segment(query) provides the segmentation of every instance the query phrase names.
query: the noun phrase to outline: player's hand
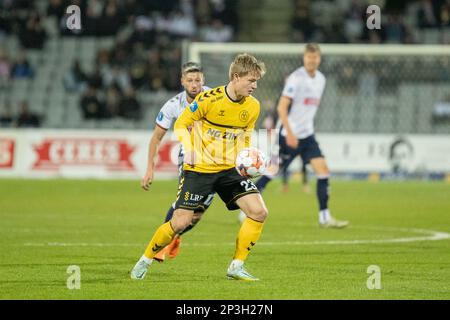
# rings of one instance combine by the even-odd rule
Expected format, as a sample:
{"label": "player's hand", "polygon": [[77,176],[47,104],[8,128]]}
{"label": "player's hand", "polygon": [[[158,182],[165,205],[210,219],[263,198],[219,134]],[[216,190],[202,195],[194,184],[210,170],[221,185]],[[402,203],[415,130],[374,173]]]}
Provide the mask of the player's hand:
{"label": "player's hand", "polygon": [[152,184],[153,180],[153,170],[151,169],[149,170],[148,170],[144,176],[141,181],[141,186],[144,190],[148,191],[151,184]]}
{"label": "player's hand", "polygon": [[287,134],[286,138],[286,142],[287,144],[290,148],[295,149],[298,147],[298,141],[296,137],[292,135],[288,134]]}

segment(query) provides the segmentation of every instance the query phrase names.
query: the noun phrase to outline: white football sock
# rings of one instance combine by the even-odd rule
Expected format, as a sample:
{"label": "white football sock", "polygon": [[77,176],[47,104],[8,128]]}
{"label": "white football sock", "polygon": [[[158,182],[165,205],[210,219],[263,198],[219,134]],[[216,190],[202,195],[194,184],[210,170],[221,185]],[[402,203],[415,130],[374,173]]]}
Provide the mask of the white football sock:
{"label": "white football sock", "polygon": [[324,209],[319,212],[319,223],[323,224],[330,220],[331,216],[331,215],[328,209]]}
{"label": "white football sock", "polygon": [[232,269],[242,267],[244,263],[244,261],[235,259],[233,260],[232,261],[230,265],[230,269],[231,267]]}
{"label": "white football sock", "polygon": [[151,259],[147,258],[144,254],[140,259],[140,261],[144,261],[146,264],[150,266],[152,264],[153,260],[154,259]]}

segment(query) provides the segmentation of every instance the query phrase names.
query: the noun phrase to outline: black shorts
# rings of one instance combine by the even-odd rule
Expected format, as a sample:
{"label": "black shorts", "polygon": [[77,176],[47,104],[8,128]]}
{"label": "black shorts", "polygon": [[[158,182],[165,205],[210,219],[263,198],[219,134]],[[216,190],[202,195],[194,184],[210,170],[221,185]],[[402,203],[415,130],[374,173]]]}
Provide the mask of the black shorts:
{"label": "black shorts", "polygon": [[[207,197],[203,198],[202,203],[199,207],[193,211],[197,212],[204,212],[209,208],[212,203],[215,193],[210,193]],[[183,177],[183,172],[184,154],[182,149],[181,147],[179,152],[178,159],[178,181],[180,185],[181,180]],[[173,202],[172,207],[175,208],[176,202],[177,201]]]}
{"label": "black shorts", "polygon": [[229,210],[235,210],[240,208],[236,205],[236,200],[245,195],[253,193],[260,193],[252,181],[239,175],[235,168],[227,170],[216,173],[201,173],[192,171],[184,170],[180,181],[175,205],[175,209],[179,208],[197,211],[204,209],[205,203],[209,205],[208,201],[213,199],[214,193],[218,194]]}
{"label": "black shorts", "polygon": [[290,164],[297,156],[301,157],[303,164],[308,164],[311,159],[323,157],[323,155],[317,142],[314,135],[312,135],[304,139],[298,139],[298,145],[296,149],[289,147],[286,142],[286,138],[280,134],[279,139],[279,146],[280,164],[280,168],[287,168]]}

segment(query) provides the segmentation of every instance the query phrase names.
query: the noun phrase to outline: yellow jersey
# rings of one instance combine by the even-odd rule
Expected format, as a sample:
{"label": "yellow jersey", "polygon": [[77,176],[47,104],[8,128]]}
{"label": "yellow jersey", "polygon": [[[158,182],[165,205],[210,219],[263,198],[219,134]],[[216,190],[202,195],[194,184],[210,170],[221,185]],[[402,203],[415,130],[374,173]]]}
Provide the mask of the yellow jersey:
{"label": "yellow jersey", "polygon": [[183,146],[185,154],[194,155],[190,163],[185,163],[183,167],[184,170],[206,173],[214,173],[234,168],[237,154],[242,148],[250,146],[251,135],[260,113],[260,102],[251,95],[237,101],[232,100],[226,92],[226,86],[221,86],[199,94],[196,98],[183,112],[174,125],[175,133]]}

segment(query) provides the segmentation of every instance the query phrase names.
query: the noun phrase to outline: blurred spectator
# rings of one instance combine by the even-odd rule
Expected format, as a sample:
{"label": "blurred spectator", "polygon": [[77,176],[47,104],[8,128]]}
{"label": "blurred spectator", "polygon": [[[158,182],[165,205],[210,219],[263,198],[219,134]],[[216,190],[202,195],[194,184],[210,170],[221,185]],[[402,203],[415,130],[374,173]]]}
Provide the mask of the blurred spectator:
{"label": "blurred spectator", "polygon": [[13,65],[11,69],[11,77],[14,78],[31,78],[34,76],[34,72],[28,61],[25,56],[25,52],[21,52],[15,63]]}
{"label": "blurred spectator", "polygon": [[181,37],[194,37],[196,30],[196,26],[194,18],[191,14],[184,12],[181,10],[176,10],[171,16],[168,22],[168,31],[173,35]]}
{"label": "blurred spectator", "polygon": [[88,75],[87,79],[88,85],[89,86],[95,89],[101,89],[103,85],[103,81],[100,69],[100,66],[97,65],[93,73],[89,75]]}
{"label": "blurred spectator", "polygon": [[312,37],[315,30],[315,26],[311,19],[309,1],[302,1],[296,3],[295,8],[295,12],[291,24],[293,31],[292,37],[292,41],[297,42],[306,42],[310,41]]}
{"label": "blurred spectator", "polygon": [[121,101],[121,92],[117,85],[113,84],[108,87],[108,88],[106,92],[105,105],[105,117],[109,118],[117,116],[119,113],[119,105]]}
{"label": "blurred spectator", "polygon": [[11,112],[11,110],[9,102],[7,102],[1,110],[0,117],[0,127],[2,127],[7,128],[12,127],[13,122],[13,118]]}
{"label": "blurred spectator", "polygon": [[19,33],[19,38],[22,46],[28,49],[42,49],[45,42],[47,36],[45,31],[41,23],[41,17],[37,14],[33,13],[28,20],[24,28],[21,29]]}
{"label": "blurred spectator", "polygon": [[356,0],[353,0],[351,4],[349,9],[346,14],[344,25],[345,36],[346,36],[348,42],[358,42],[362,35],[362,33],[365,28],[365,9],[366,9],[362,3]]}
{"label": "blurred spectator", "polygon": [[135,120],[139,120],[141,117],[141,106],[137,100],[135,94],[135,92],[132,87],[130,87],[125,91],[125,95],[122,99],[120,103],[119,110],[119,116],[129,119]]}
{"label": "blurred spectator", "polygon": [[66,90],[70,92],[80,92],[84,91],[88,79],[86,74],[85,74],[81,68],[80,63],[78,59],[76,59],[71,67],[68,72],[64,75],[63,82]]}
{"label": "blurred spectator", "polygon": [[406,27],[403,23],[401,16],[394,14],[388,16],[388,21],[386,25],[384,26],[385,30],[385,42],[390,43],[404,43],[407,37]]}
{"label": "blurred spectator", "polygon": [[125,20],[121,13],[119,11],[118,7],[117,0],[108,0],[103,10],[103,12],[98,24],[97,34],[101,36],[111,36],[116,34],[121,26]]}
{"label": "blurred spectator", "polygon": [[47,12],[47,16],[52,17],[52,16],[56,17],[57,21],[60,21],[65,14],[66,6],[63,0],[50,0],[48,4],[46,12]]}
{"label": "blurred spectator", "polygon": [[11,67],[10,61],[6,51],[1,48],[0,49],[0,89],[4,88],[7,84],[9,80]]}
{"label": "blurred spectator", "polygon": [[[445,28],[446,27],[450,27],[450,0],[446,0],[445,3],[443,3],[440,9],[440,14],[439,12],[441,26]],[[449,31],[447,28],[447,32]]]}
{"label": "blurred spectator", "polygon": [[201,36],[201,40],[208,42],[228,42],[232,40],[233,36],[233,31],[231,27],[224,25],[222,21],[218,19],[214,19],[209,26],[208,25],[203,28],[203,33]]}
{"label": "blurred spectator", "polygon": [[420,3],[420,7],[417,14],[419,15],[417,16],[418,22],[418,26],[421,28],[432,28],[437,27],[438,23],[433,2],[433,0],[422,0]]}
{"label": "blurred spectator", "polygon": [[105,87],[109,87],[114,85],[118,87],[119,89],[123,91],[124,90],[130,86],[130,79],[128,74],[126,70],[118,65],[114,65],[110,68],[111,67],[106,67],[103,71],[103,84]]}
{"label": "blurred spectator", "polygon": [[83,95],[81,101],[81,108],[85,119],[94,119],[98,120],[101,119],[106,118],[106,116],[103,104],[100,101],[97,96],[97,91],[95,87],[89,86]]}
{"label": "blurred spectator", "polygon": [[33,127],[38,128],[36,127],[40,127],[40,116],[29,111],[28,103],[26,101],[22,101],[19,106],[20,112],[18,116],[16,126],[20,128]]}

